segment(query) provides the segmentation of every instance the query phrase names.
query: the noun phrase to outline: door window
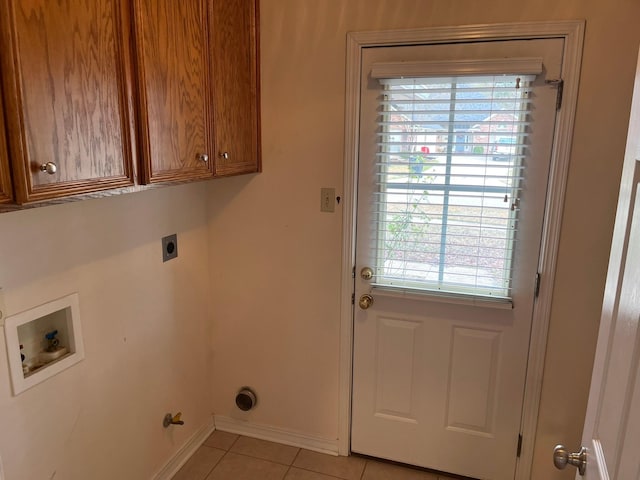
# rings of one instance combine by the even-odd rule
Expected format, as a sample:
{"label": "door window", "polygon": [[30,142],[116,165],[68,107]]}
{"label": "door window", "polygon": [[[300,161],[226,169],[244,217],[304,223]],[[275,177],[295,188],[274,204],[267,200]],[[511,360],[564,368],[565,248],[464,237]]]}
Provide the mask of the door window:
{"label": "door window", "polygon": [[528,129],[534,75],[473,75],[469,76],[379,79],[383,90],[379,100],[377,173],[374,221],[377,234],[377,252],[375,256],[375,285],[509,298],[511,289],[512,251],[518,239],[518,216],[521,182],[528,159]]}

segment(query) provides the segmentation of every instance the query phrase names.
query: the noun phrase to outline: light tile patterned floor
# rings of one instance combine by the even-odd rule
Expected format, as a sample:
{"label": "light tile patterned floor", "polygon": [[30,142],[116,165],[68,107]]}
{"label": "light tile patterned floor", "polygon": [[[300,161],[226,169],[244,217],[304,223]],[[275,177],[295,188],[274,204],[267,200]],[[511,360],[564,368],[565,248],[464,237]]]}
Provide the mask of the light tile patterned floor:
{"label": "light tile patterned floor", "polygon": [[203,444],[174,477],[174,480],[454,480],[450,477],[354,456],[350,457],[338,457],[219,431],[215,431]]}

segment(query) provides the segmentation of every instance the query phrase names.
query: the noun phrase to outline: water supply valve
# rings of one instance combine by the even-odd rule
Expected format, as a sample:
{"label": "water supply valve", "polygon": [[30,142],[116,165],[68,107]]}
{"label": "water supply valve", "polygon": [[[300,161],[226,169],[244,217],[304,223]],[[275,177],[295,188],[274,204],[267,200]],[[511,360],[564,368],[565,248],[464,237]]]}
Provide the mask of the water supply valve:
{"label": "water supply valve", "polygon": [[163,428],[167,428],[171,425],[184,425],[184,421],[181,420],[181,416],[182,414],[183,413],[179,412],[175,415],[170,414],[172,413],[167,413],[164,418],[163,421]]}

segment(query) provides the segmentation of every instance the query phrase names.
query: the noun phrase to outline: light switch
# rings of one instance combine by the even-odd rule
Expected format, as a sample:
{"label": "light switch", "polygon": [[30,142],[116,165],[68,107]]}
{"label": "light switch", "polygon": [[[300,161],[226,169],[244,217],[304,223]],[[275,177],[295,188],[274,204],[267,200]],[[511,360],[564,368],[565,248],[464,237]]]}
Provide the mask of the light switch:
{"label": "light switch", "polygon": [[321,205],[320,212],[335,212],[335,188],[321,188]]}

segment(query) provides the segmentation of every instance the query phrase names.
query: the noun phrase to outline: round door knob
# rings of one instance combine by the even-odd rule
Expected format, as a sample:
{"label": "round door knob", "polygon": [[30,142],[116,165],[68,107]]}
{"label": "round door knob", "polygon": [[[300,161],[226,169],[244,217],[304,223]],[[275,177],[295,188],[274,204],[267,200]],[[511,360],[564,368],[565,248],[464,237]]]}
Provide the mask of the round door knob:
{"label": "round door knob", "polygon": [[363,267],[360,273],[361,278],[365,280],[370,280],[374,277],[374,272],[372,268],[368,267]]}
{"label": "round door knob", "polygon": [[571,465],[577,467],[580,475],[585,475],[587,463],[587,458],[586,448],[582,447],[579,453],[569,453],[564,445],[556,445],[553,454],[553,461],[556,468],[561,470],[565,469],[567,465]]}
{"label": "round door knob", "polygon": [[209,161],[209,157],[208,154],[204,153],[201,153],[197,155],[197,159],[202,162],[206,163]]}
{"label": "round door knob", "polygon": [[360,297],[359,302],[359,307],[364,310],[370,308],[374,301],[373,297],[369,294],[364,294]]}
{"label": "round door knob", "polygon": [[228,160],[230,155],[229,154],[228,152],[222,152],[218,155],[222,158],[226,160]]}
{"label": "round door knob", "polygon": [[553,461],[556,468],[561,470],[565,469],[568,463],[568,453],[566,449],[563,445],[558,445],[554,448],[553,457]]}
{"label": "round door knob", "polygon": [[53,162],[48,162],[40,166],[40,170],[47,173],[51,175],[55,174],[57,171],[57,165]]}

